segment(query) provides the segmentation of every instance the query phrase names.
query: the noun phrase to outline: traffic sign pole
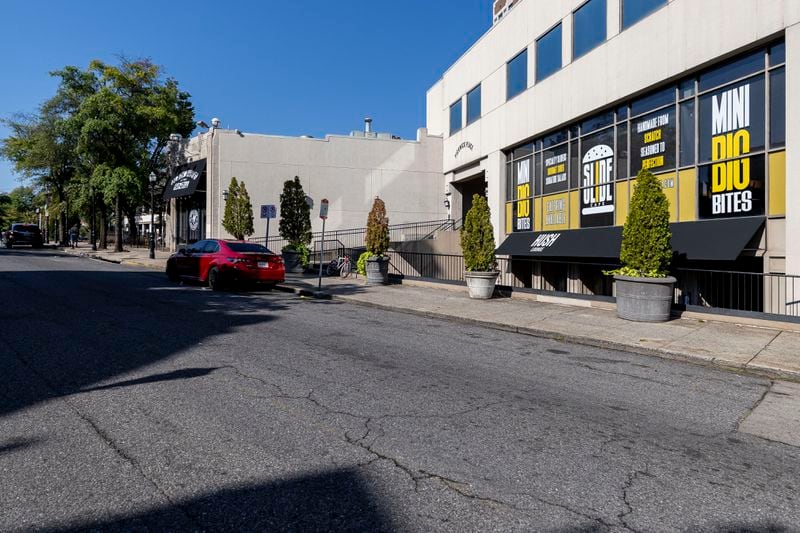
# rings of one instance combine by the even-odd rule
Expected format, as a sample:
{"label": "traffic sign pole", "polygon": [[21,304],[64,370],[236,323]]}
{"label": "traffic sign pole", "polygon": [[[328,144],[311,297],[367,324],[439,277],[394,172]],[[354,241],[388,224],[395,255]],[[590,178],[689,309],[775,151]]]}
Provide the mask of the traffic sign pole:
{"label": "traffic sign pole", "polygon": [[327,199],[322,199],[320,206],[320,217],[322,220],[322,229],[320,251],[320,258],[318,286],[318,291],[321,291],[324,256],[325,230],[326,218],[327,220],[329,203]]}

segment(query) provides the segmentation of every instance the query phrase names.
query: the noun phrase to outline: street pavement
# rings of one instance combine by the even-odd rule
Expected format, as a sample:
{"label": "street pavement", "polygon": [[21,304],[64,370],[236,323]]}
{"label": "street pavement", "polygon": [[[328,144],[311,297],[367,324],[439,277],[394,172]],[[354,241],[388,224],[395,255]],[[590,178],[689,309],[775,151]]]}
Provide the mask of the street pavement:
{"label": "street pavement", "polygon": [[279,292],[215,293],[196,286],[169,283],[160,272],[48,251],[0,250],[1,323],[0,350],[0,531],[28,530],[501,531],[799,531],[800,508],[797,504],[800,449],[778,431],[795,422],[796,412],[781,407],[783,399],[797,400],[796,384],[670,360],[366,306],[340,299],[316,300]]}

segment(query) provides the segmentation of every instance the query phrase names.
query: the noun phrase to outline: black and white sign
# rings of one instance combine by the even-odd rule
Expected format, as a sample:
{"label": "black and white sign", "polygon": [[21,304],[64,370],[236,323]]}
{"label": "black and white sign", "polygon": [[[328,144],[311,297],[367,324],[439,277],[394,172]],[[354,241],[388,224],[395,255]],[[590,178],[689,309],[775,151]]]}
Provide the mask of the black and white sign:
{"label": "black and white sign", "polygon": [[612,129],[585,138],[582,143],[581,176],[580,227],[588,227],[609,226],[614,224],[614,170],[615,160],[613,146],[614,135]]}
{"label": "black and white sign", "polygon": [[189,229],[192,231],[197,231],[199,228],[199,219],[200,221],[199,211],[196,209],[192,209],[189,213],[188,217],[189,221]]}
{"label": "black and white sign", "polygon": [[675,147],[676,131],[675,106],[636,118],[631,123],[631,173],[635,175],[642,169],[647,169],[654,173],[675,169]]}

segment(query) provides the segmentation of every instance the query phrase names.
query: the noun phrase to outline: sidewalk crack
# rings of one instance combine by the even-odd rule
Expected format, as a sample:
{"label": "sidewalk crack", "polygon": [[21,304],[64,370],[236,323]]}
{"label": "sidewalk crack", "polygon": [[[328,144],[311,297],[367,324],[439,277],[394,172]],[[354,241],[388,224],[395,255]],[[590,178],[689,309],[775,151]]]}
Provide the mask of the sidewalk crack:
{"label": "sidewalk crack", "polygon": [[772,344],[784,331],[778,331],[768,343],[763,347],[749,360],[745,363],[745,367],[748,366]]}

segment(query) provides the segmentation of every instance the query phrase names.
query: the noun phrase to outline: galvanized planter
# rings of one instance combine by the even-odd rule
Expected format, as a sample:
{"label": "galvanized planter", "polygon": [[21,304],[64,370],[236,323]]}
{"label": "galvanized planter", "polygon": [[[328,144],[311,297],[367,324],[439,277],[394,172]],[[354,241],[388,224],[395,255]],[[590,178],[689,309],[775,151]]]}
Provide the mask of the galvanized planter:
{"label": "galvanized planter", "polygon": [[470,298],[477,299],[490,299],[493,294],[499,272],[486,272],[466,271],[464,275],[469,292]]}
{"label": "galvanized planter", "polygon": [[388,275],[389,257],[383,257],[371,256],[366,263],[366,280],[368,285],[388,284]]}
{"label": "galvanized planter", "polygon": [[301,273],[305,270],[303,265],[302,265],[300,253],[295,251],[282,251],[282,257],[284,262],[285,268],[285,273]]}
{"label": "galvanized planter", "polygon": [[657,278],[645,278],[622,276],[614,276],[616,287],[617,316],[630,321],[645,322],[664,322],[669,320],[673,297],[673,288],[676,281],[675,277]]}

